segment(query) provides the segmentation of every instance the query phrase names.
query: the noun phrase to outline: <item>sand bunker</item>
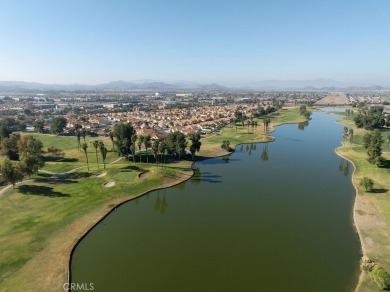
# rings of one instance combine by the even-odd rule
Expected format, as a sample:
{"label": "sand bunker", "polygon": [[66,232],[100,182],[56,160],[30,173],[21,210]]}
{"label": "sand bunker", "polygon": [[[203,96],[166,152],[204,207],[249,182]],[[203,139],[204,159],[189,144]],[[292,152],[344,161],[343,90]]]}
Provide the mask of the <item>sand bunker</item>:
{"label": "sand bunker", "polygon": [[103,177],[107,174],[107,173],[100,173],[102,174],[97,174],[96,177],[100,177],[98,178]]}
{"label": "sand bunker", "polygon": [[111,187],[115,185],[115,182],[113,181],[105,183],[102,185],[105,187]]}
{"label": "sand bunker", "polygon": [[150,174],[150,171],[147,171],[143,172],[139,174],[139,178],[143,179],[147,178]]}

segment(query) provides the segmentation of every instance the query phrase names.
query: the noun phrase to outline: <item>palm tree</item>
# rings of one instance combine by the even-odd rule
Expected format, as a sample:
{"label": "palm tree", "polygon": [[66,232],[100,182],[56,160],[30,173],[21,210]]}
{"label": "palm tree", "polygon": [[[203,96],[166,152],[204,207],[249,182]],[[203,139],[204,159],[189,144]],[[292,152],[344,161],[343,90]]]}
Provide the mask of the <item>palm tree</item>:
{"label": "palm tree", "polygon": [[136,142],[138,137],[137,136],[135,132],[134,133],[131,138],[131,142],[132,142],[131,146],[131,150],[133,157],[133,162],[136,163]]}
{"label": "palm tree", "polygon": [[95,147],[96,156],[98,171],[99,169],[98,155],[99,141],[95,140],[94,142],[93,140],[93,144],[92,142],[94,149]]}
{"label": "palm tree", "polygon": [[387,140],[388,150],[387,152],[389,152],[390,144],[390,135],[387,135],[386,142]]}
{"label": "palm tree", "polygon": [[114,147],[114,133],[111,131],[108,136],[109,136],[110,139],[112,143],[112,150]]}
{"label": "palm tree", "polygon": [[86,132],[85,128],[82,128],[81,131],[81,133],[83,137],[84,143],[86,143]]}
{"label": "palm tree", "polygon": [[157,140],[155,140],[152,145],[152,149],[154,157],[156,162],[156,166],[158,166],[158,157],[159,145],[159,141]]}
{"label": "palm tree", "polygon": [[89,146],[85,143],[83,143],[82,148],[84,151],[86,157],[88,172],[89,170],[89,164],[87,151],[88,147]]}
{"label": "palm tree", "polygon": [[271,119],[269,118],[263,120],[264,127],[264,131],[266,135],[268,135],[269,129],[269,124],[271,123]]}
{"label": "palm tree", "polygon": [[166,143],[164,140],[159,144],[158,151],[160,154],[161,158],[160,159],[162,167],[163,165],[163,156],[165,152],[166,148]]}
{"label": "palm tree", "polygon": [[[144,143],[144,137],[143,135],[139,135],[138,138],[137,144],[138,144],[139,151],[141,151],[142,144]],[[140,154],[140,163],[141,161],[141,152]]]}
{"label": "palm tree", "polygon": [[148,149],[151,145],[151,137],[148,133],[148,135],[144,136],[144,145],[146,150],[146,154],[147,162],[148,164]]}
{"label": "palm tree", "polygon": [[79,150],[80,148],[80,135],[81,137],[80,133],[79,133],[82,127],[81,125],[76,123],[75,125],[74,123],[74,127],[73,125],[74,131],[77,139],[78,145]]}
{"label": "palm tree", "polygon": [[352,128],[348,130],[350,131],[348,133],[349,139],[351,145],[353,141],[353,138],[354,132]]}
{"label": "palm tree", "polygon": [[200,134],[198,133],[191,133],[189,138],[192,142],[192,145],[190,147],[190,151],[192,155],[192,160],[194,160],[196,151],[197,152],[199,152],[201,145],[200,138],[201,140]]}
{"label": "palm tree", "polygon": [[343,132],[343,140],[345,141],[347,139],[348,135],[348,128],[346,127],[344,127]]}
{"label": "palm tree", "polygon": [[107,154],[108,151],[103,142],[99,142],[99,146],[100,152],[101,153],[104,167],[104,171],[106,169],[106,165],[105,162]]}

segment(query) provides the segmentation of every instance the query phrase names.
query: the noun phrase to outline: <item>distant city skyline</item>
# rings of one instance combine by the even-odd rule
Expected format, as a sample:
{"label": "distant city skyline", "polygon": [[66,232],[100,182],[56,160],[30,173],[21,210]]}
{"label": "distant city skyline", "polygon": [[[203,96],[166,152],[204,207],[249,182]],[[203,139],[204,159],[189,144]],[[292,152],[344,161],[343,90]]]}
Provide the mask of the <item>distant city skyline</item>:
{"label": "distant city skyline", "polygon": [[320,2],[303,0],[293,1],[281,0],[269,1],[209,1],[203,0],[187,2],[178,0],[156,1],[94,1],[90,0],[76,1],[25,0],[6,1],[0,0],[0,16],[2,20],[0,31],[0,80],[36,82],[50,84],[99,84],[117,80],[126,81],[148,79],[166,82],[184,80],[201,83],[240,84],[268,80],[298,80],[331,79],[341,82],[360,83],[367,85],[390,86],[390,40],[388,36],[390,29],[387,15],[390,10],[390,0],[369,1],[332,1]]}

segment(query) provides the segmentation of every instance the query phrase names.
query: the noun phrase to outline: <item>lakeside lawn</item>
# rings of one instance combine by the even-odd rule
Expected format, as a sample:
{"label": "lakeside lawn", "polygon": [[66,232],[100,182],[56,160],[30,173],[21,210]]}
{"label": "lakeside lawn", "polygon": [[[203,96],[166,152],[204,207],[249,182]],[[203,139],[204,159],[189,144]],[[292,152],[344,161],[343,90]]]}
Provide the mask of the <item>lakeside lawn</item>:
{"label": "lakeside lawn", "polygon": [[[229,125],[223,128],[220,132],[205,135],[201,140],[202,144],[200,151],[197,155],[204,157],[212,157],[226,155],[230,153],[221,148],[222,141],[227,140],[230,142],[230,146],[233,150],[236,145],[245,142],[249,143],[260,142],[268,142],[273,141],[273,137],[265,134],[262,119],[253,119],[258,122],[258,127],[249,127],[246,125]],[[268,116],[271,120],[270,129],[270,133],[275,130],[276,126],[286,123],[297,123],[307,121],[300,113],[299,108],[288,108],[286,109],[282,109],[278,112]]]}
{"label": "lakeside lawn", "polygon": [[[342,113],[343,119],[339,122],[354,129],[354,140],[352,146],[349,142],[345,142],[344,145],[336,150],[339,154],[353,161],[356,168],[353,178],[354,185],[358,187],[355,210],[355,222],[362,236],[361,240],[365,251],[366,256],[373,260],[388,272],[390,272],[390,168],[381,168],[371,164],[367,160],[366,150],[362,145],[362,138],[366,130],[356,128],[353,121],[347,118]],[[368,275],[364,273],[362,283],[358,291],[375,291],[379,288]],[[359,186],[359,182],[362,177],[368,177],[374,180],[375,184],[372,192],[365,192],[364,188]],[[390,154],[387,150],[386,142],[382,146],[383,152],[383,156],[389,163],[390,159]],[[385,129],[381,131],[385,142],[387,134],[390,134],[390,129]]]}
{"label": "lakeside lawn", "polygon": [[[0,216],[0,249],[1,253],[0,278],[0,291],[33,291],[35,286],[37,291],[49,291],[56,290],[61,291],[63,283],[67,281],[67,265],[71,249],[77,240],[96,222],[112,208],[122,201],[158,187],[167,186],[191,176],[190,162],[185,161],[169,165],[163,170],[152,164],[143,164],[125,163],[109,165],[103,177],[96,177],[96,166],[92,167],[90,174],[83,169],[74,173],[63,179],[54,179],[49,175],[44,173],[34,176],[35,181],[26,183],[9,192],[0,198],[1,211]],[[139,178],[139,174],[146,170],[151,171],[146,179]],[[115,186],[107,188],[102,184],[115,181]]]}
{"label": "lakeside lawn", "polygon": [[[154,164],[128,162],[121,160],[107,166],[107,170],[103,172],[101,163],[99,173],[106,173],[105,177],[97,177],[97,168],[94,148],[89,144],[96,138],[88,138],[88,155],[90,163],[90,172],[87,171],[84,153],[78,150],[75,137],[37,134],[31,134],[44,142],[44,148],[54,146],[65,151],[64,161],[47,162],[44,170],[54,172],[65,172],[75,168],[82,167],[65,178],[57,179],[47,172],[32,176],[35,181],[26,182],[0,197],[0,268],[0,291],[63,291],[62,285],[67,281],[68,264],[71,249],[80,237],[110,210],[119,203],[156,188],[167,187],[187,179],[192,175],[191,161],[184,161],[168,164],[163,170]],[[200,155],[213,156],[224,151],[220,146],[223,140],[230,140],[232,148],[238,143],[268,141],[273,138],[263,134],[263,125],[259,123],[258,127],[248,134],[246,125],[243,129],[225,127],[220,134],[203,139]],[[306,120],[299,114],[299,109],[288,109],[275,116],[275,122],[271,122],[271,127],[284,122],[293,122]],[[106,162],[111,162],[117,159],[116,153],[112,152]],[[148,178],[139,178],[139,174],[146,170],[150,171]],[[108,182],[115,182],[114,186],[107,188],[102,185]],[[107,148],[112,144],[108,138],[103,138]]]}

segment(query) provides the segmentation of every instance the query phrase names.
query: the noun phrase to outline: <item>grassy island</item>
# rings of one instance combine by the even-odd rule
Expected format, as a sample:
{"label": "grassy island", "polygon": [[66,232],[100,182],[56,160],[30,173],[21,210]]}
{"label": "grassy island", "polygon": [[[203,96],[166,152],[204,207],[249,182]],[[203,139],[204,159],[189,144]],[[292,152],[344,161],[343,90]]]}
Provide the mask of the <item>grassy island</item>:
{"label": "grassy island", "polygon": [[[52,146],[62,149],[65,153],[65,159],[47,162],[43,170],[15,188],[0,189],[0,235],[0,291],[63,291],[63,284],[67,282],[69,257],[72,249],[78,239],[106,214],[120,203],[141,195],[154,189],[168,187],[192,177],[192,161],[171,162],[160,168],[152,163],[127,162],[123,159],[118,159],[117,153],[109,152],[107,156],[107,168],[103,171],[103,164],[99,164],[99,171],[95,158],[95,150],[91,147],[87,150],[90,163],[90,171],[87,170],[83,151],[78,149],[75,137],[33,134],[43,142],[45,148]],[[264,133],[263,124],[253,128],[227,126],[218,133],[209,134],[202,138],[201,157],[211,157],[229,153],[220,147],[223,140],[230,140],[232,147],[243,142],[265,142],[274,140]],[[305,120],[297,108],[281,110],[272,117],[271,127],[284,123],[301,122]],[[110,138],[104,138],[105,145],[110,145]],[[87,143],[94,139],[89,137]]]}

